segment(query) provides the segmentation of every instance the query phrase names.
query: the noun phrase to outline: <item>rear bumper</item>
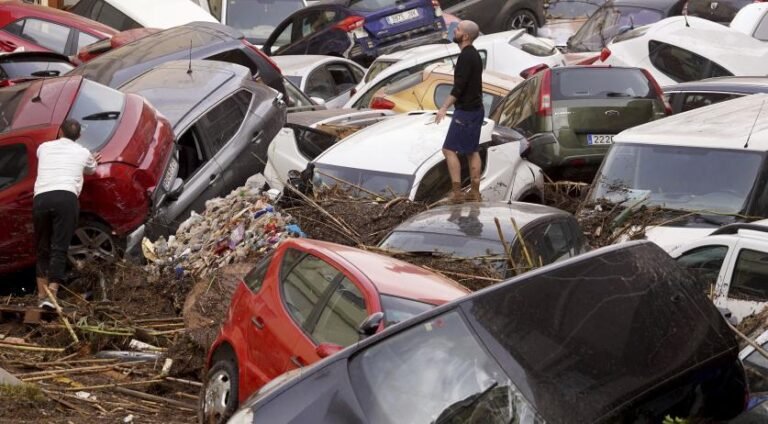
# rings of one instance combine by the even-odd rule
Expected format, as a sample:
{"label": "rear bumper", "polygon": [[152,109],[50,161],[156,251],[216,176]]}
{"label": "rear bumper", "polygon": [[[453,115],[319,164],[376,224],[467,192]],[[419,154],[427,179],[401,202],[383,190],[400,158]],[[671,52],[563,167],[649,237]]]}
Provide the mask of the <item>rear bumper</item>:
{"label": "rear bumper", "polygon": [[[540,167],[548,174],[569,174],[594,173],[600,165],[610,146],[590,146],[571,148],[562,146],[553,133],[542,133],[529,138],[531,146],[527,159]],[[577,170],[582,172],[564,172]]]}
{"label": "rear bumper", "polygon": [[350,51],[350,59],[354,59],[366,57],[377,57],[381,55],[418,46],[443,42],[447,39],[448,35],[445,26],[444,21],[440,18],[430,25],[417,28],[413,30],[381,39],[369,37],[361,39],[357,39],[355,44]]}

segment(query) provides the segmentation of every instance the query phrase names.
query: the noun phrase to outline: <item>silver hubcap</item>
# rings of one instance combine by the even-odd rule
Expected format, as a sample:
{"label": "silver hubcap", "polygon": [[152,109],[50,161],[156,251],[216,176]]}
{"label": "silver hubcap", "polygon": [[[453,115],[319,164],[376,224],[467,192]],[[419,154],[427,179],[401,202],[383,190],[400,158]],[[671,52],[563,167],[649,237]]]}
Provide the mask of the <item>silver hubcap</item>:
{"label": "silver hubcap", "polygon": [[205,393],[204,404],[204,416],[210,420],[212,418],[216,420],[215,422],[224,417],[226,409],[231,393],[231,379],[227,372],[222,370],[217,372],[209,378]]}
{"label": "silver hubcap", "polygon": [[98,228],[86,226],[76,228],[68,253],[69,258],[71,262],[75,263],[83,261],[99,260],[111,262],[115,259],[116,249],[112,236]]}
{"label": "silver hubcap", "polygon": [[511,29],[525,29],[529,33],[534,33],[536,26],[536,24],[532,18],[526,14],[519,14],[512,18],[510,25]]}

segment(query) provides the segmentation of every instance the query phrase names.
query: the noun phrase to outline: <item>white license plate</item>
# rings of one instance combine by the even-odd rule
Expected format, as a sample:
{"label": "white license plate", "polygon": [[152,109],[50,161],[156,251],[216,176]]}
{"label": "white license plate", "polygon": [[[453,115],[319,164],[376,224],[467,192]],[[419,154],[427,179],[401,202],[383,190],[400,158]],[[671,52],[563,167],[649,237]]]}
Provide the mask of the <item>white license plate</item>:
{"label": "white license plate", "polygon": [[177,175],[179,166],[178,162],[176,158],[172,158],[166,170],[163,180],[162,184],[165,191],[170,191]]}
{"label": "white license plate", "polygon": [[614,135],[594,134],[587,134],[587,139],[588,145],[604,145],[613,144],[613,139]]}
{"label": "white license plate", "polygon": [[413,19],[418,18],[419,14],[417,9],[412,9],[394,15],[388,16],[386,19],[387,22],[392,25],[407,21]]}

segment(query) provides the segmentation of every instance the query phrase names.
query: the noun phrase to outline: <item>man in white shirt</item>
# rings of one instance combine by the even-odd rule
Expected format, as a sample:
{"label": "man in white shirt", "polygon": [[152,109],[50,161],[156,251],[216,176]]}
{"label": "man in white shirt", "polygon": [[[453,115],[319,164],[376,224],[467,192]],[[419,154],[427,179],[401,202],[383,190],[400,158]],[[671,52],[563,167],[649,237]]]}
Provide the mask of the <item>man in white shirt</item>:
{"label": "man in white shirt", "polygon": [[46,300],[46,285],[55,297],[59,286],[64,281],[67,262],[67,252],[78,222],[79,208],[78,198],[82,189],[84,174],[93,174],[100,159],[100,153],[92,155],[90,151],[76,142],[80,135],[80,125],[75,119],[66,119],[60,128],[61,138],[41,144],[37,149],[38,167],[34,190],[33,215],[36,240],[38,297],[41,301],[40,307],[53,307]]}

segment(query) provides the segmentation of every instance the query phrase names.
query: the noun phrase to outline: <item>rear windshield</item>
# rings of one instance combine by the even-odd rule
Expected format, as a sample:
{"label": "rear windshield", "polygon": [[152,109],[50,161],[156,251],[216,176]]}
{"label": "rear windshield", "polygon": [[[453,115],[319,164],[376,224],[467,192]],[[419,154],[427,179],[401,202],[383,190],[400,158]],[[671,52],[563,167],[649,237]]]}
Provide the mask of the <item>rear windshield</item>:
{"label": "rear windshield", "polygon": [[585,67],[573,69],[553,69],[552,88],[552,100],[587,99],[624,98],[643,98],[652,99],[657,96],[650,82],[640,69],[602,68]]}
{"label": "rear windshield", "polygon": [[0,79],[12,79],[28,77],[46,77],[63,75],[75,67],[66,62],[52,62],[45,59],[39,60],[29,60],[4,63],[0,64]]}
{"label": "rear windshield", "polygon": [[83,80],[80,90],[68,117],[76,120],[81,123],[82,133],[78,142],[84,147],[92,151],[97,150],[104,146],[111,137],[120,122],[120,117],[124,109],[125,101],[125,95],[118,91],[88,80]]}
{"label": "rear windshield", "polygon": [[20,101],[24,94],[25,90],[29,87],[30,83],[24,83],[7,87],[0,90],[0,133],[2,133],[10,130],[17,108],[18,109]]}
{"label": "rear windshield", "polygon": [[364,77],[364,81],[367,82],[371,81],[374,78],[381,72],[390,66],[397,62],[395,61],[376,60],[372,63],[368,71]]}
{"label": "rear windshield", "polygon": [[226,24],[239,30],[249,39],[261,44],[269,37],[279,23],[296,11],[304,7],[303,0],[227,0],[227,9]]}
{"label": "rear windshield", "polygon": [[352,10],[363,11],[374,11],[387,8],[392,7],[401,2],[397,0],[351,0],[348,7]]}

